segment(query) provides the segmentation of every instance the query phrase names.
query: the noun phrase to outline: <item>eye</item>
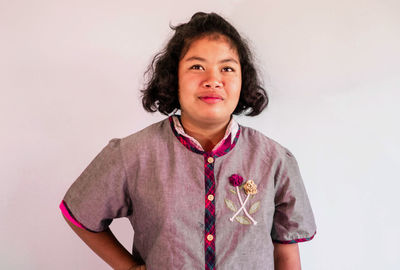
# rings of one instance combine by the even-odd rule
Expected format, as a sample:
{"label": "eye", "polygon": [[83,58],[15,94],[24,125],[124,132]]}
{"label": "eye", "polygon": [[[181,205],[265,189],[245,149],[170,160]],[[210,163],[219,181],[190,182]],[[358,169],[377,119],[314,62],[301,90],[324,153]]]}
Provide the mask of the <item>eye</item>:
{"label": "eye", "polygon": [[227,72],[231,72],[236,71],[231,67],[225,67],[221,69],[223,70],[221,71]]}
{"label": "eye", "polygon": [[197,70],[204,70],[204,68],[200,65],[194,65],[190,67],[190,69]]}

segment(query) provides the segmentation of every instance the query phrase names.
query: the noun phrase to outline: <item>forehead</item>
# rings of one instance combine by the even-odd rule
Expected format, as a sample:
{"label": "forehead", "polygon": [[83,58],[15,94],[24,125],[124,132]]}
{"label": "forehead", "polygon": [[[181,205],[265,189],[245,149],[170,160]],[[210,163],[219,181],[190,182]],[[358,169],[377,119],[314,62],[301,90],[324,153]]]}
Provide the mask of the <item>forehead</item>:
{"label": "forehead", "polygon": [[231,40],[227,37],[223,35],[215,33],[216,34],[211,34],[199,37],[188,42],[185,47],[182,51],[181,58],[182,59],[189,53],[201,52],[201,51],[205,52],[209,51],[213,53],[216,47],[220,48],[219,52],[229,53],[239,59],[236,47]]}

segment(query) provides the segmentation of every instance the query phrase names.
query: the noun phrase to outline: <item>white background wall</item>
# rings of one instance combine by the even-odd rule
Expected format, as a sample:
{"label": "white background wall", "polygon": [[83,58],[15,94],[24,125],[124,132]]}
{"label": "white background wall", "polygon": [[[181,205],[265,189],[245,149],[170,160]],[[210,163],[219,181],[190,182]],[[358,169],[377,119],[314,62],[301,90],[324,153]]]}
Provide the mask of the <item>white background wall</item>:
{"label": "white background wall", "polygon": [[[400,59],[400,2],[396,0],[364,0],[242,1],[238,0],[202,1],[124,1],[74,0],[64,1],[42,0],[0,0],[0,137],[0,269],[108,269],[72,232],[60,215],[58,205],[68,187],[101,149],[112,138],[125,136],[165,117],[145,113],[141,106],[138,89],[142,86],[144,71],[153,55],[162,48],[171,33],[168,25],[186,22],[195,11],[214,11],[225,15],[251,42],[271,98],[270,106],[262,115],[254,118],[238,117],[240,124],[254,127],[288,147],[297,157],[316,217],[318,231],[314,241],[301,244],[303,270],[333,269],[399,269],[400,211],[397,196],[399,192],[399,117]],[[116,220],[111,227],[129,250],[132,234],[127,220]]]}

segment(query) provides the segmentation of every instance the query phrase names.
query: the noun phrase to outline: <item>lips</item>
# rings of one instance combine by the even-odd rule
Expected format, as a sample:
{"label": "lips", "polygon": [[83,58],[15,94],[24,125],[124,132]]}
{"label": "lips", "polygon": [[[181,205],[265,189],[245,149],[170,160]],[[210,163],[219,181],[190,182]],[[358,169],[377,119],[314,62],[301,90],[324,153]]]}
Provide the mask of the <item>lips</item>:
{"label": "lips", "polygon": [[223,99],[220,95],[214,94],[207,94],[199,96],[199,99],[206,103],[211,104],[217,103],[221,101],[223,101]]}

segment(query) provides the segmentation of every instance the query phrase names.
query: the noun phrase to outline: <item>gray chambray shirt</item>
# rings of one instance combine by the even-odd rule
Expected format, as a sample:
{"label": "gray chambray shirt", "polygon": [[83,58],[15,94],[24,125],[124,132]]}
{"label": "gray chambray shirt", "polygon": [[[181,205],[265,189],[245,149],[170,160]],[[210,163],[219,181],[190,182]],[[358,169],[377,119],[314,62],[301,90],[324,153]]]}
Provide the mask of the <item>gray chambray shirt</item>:
{"label": "gray chambray shirt", "polygon": [[[128,217],[134,231],[133,252],[135,257],[143,259],[148,270],[171,269],[205,269],[204,237],[205,191],[204,159],[203,155],[193,152],[183,145],[174,134],[169,121],[165,119],[123,139],[113,139],[96,157],[72,185],[64,197],[64,201],[74,218],[89,230],[96,231],[104,231],[114,218]],[[255,130],[247,127],[240,126],[240,135],[235,146],[227,153],[214,159],[215,195],[213,199],[215,203],[215,247],[216,269],[250,269],[265,270],[274,269],[273,252],[273,242],[290,243],[311,240],[317,230],[310,205],[295,158],[287,149]],[[242,210],[231,222],[231,219],[247,198],[243,188],[239,188],[240,200],[236,188],[230,184],[229,179],[234,173],[243,177],[245,181],[251,179],[257,186],[257,194],[249,196],[244,207],[248,214],[258,225],[253,223]]]}

